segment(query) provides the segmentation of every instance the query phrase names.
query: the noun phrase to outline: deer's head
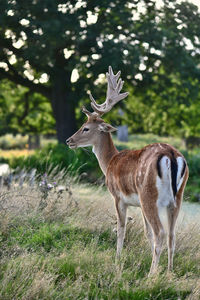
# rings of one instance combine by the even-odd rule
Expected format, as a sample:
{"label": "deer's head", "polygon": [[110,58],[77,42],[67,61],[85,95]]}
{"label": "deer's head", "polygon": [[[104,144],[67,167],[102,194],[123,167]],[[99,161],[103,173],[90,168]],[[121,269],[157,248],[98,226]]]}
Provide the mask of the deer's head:
{"label": "deer's head", "polygon": [[111,67],[109,67],[109,71],[106,75],[108,83],[106,101],[102,104],[97,104],[92,95],[90,95],[91,103],[92,109],[93,107],[94,112],[90,112],[83,107],[82,111],[86,114],[88,119],[76,133],[66,140],[68,146],[73,149],[79,147],[85,147],[93,145],[97,142],[100,137],[100,135],[111,132],[116,131],[116,128],[115,128],[109,124],[105,123],[100,117],[105,113],[110,111],[114,105],[127,96],[128,92],[123,93],[119,94],[122,88],[124,83],[120,77],[121,72],[119,71],[115,76]]}

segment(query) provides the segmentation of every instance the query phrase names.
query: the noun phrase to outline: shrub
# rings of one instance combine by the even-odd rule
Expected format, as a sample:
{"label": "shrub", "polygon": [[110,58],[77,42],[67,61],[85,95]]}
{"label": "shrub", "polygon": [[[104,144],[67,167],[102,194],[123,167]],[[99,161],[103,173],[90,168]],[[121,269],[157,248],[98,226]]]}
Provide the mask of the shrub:
{"label": "shrub", "polygon": [[24,149],[26,146],[28,142],[28,136],[23,136],[19,134],[18,134],[15,136],[14,136],[11,134],[7,134],[5,135],[0,137],[0,149],[6,150],[15,149]]}
{"label": "shrub", "polygon": [[199,202],[200,200],[200,153],[197,148],[196,150],[190,151],[191,152],[186,151],[182,151],[183,155],[184,155],[188,164],[189,170],[189,177],[188,182],[186,188],[186,193],[187,193],[189,197],[189,201],[194,202]]}
{"label": "shrub", "polygon": [[95,180],[101,173],[98,167],[98,163],[93,153],[88,151],[83,151],[82,149],[78,149],[74,151],[70,149],[66,146],[62,144],[58,144],[54,145],[50,144],[40,150],[36,150],[33,154],[27,157],[14,157],[10,158],[9,163],[10,167],[14,169],[19,168],[17,169],[22,169],[26,168],[28,170],[35,168],[37,169],[38,173],[44,174],[47,170],[50,171],[56,167],[57,167],[58,171],[64,168],[72,175],[78,175],[83,174],[88,175],[90,180]]}

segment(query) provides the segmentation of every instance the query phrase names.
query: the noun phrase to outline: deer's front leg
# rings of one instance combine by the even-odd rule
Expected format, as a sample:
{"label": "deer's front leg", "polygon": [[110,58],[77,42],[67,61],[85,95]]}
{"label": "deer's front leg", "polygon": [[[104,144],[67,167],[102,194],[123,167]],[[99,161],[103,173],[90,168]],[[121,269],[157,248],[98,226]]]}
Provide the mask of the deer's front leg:
{"label": "deer's front leg", "polygon": [[126,221],[127,206],[121,199],[117,198],[117,200],[115,197],[115,201],[117,216],[117,258],[119,258],[122,250],[124,241],[126,228],[126,224],[127,220]]}

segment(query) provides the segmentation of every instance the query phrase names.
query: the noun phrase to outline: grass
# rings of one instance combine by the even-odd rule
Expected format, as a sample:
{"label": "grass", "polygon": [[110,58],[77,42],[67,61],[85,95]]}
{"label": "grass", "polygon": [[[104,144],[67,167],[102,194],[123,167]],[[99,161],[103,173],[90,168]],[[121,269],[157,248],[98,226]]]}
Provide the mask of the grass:
{"label": "grass", "polygon": [[151,255],[149,247],[143,232],[142,218],[133,210],[129,211],[134,221],[128,222],[125,246],[120,264],[115,262],[116,235],[113,231],[116,221],[114,207],[110,195],[103,188],[99,188],[74,182],[68,178],[64,178],[73,193],[66,191],[60,194],[52,190],[45,199],[37,186],[33,187],[25,186],[21,189],[16,186],[9,190],[1,190],[0,199],[1,212],[0,217],[0,300],[21,299],[112,299],[171,299],[199,299],[200,291],[200,269],[199,265],[200,253],[200,234],[198,228],[187,226],[179,229],[177,236],[177,245],[176,250],[174,272],[169,275],[166,270],[167,262],[167,253],[165,248],[161,259],[159,273],[151,278],[147,277],[151,262]]}
{"label": "grass", "polygon": [[34,153],[34,150],[23,149],[19,150],[21,149],[15,149],[13,150],[0,150],[0,157],[7,159],[15,157],[22,157],[20,156],[26,157]]}

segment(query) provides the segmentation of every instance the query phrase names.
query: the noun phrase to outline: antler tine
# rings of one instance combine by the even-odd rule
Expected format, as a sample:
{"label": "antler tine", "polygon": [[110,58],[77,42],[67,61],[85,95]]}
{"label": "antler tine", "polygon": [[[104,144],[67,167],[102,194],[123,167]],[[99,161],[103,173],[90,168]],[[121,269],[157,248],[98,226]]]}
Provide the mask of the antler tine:
{"label": "antler tine", "polygon": [[95,119],[100,115],[95,112],[92,112],[88,111],[83,105],[82,110],[82,111],[88,118],[93,119]]}
{"label": "antler tine", "polygon": [[86,106],[82,106],[82,109],[81,109],[83,113],[87,115],[87,116],[91,116],[92,114],[92,113],[88,111],[85,107]]}
{"label": "antler tine", "polygon": [[91,105],[94,104],[94,106],[99,107],[100,109],[101,105],[98,105],[95,100],[91,93],[90,92],[89,96],[92,103],[91,104]]}
{"label": "antler tine", "polygon": [[95,112],[99,114],[100,116],[109,111],[110,111],[113,106],[121,100],[128,96],[128,92],[127,92],[120,94],[120,92],[123,86],[124,82],[120,77],[121,73],[121,71],[118,71],[117,74],[114,74],[111,66],[109,66],[109,69],[106,75],[108,83],[106,101],[102,104],[97,104],[92,95],[90,93],[91,105]]}
{"label": "antler tine", "polygon": [[118,80],[121,74],[121,70],[120,72],[119,70],[115,76],[111,66],[109,66],[109,73],[107,73],[108,76],[106,77],[109,77],[112,83],[114,88],[115,88],[117,84],[117,80]]}

